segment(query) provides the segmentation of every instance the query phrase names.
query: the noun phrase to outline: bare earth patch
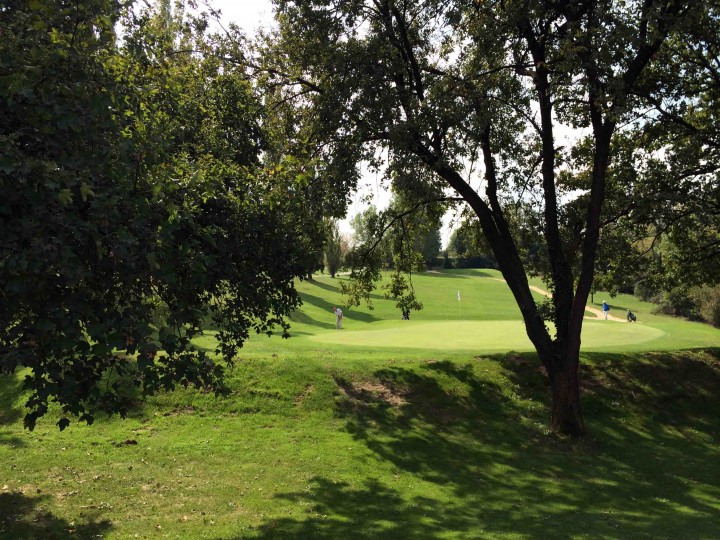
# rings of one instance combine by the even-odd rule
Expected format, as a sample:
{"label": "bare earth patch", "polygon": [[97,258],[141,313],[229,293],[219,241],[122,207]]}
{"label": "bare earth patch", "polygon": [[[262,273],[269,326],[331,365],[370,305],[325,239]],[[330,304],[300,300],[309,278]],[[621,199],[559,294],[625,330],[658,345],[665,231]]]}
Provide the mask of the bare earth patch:
{"label": "bare earth patch", "polygon": [[375,403],[385,403],[397,407],[407,404],[408,402],[403,393],[397,389],[394,389],[380,382],[371,382],[367,381],[361,382],[357,382],[336,380],[341,391],[348,400],[357,404],[362,403],[366,404]]}
{"label": "bare earth patch", "polygon": [[161,415],[165,416],[169,416],[173,417],[185,414],[190,414],[194,413],[195,409],[192,405],[187,405],[182,407],[178,407],[170,411],[166,412]]}

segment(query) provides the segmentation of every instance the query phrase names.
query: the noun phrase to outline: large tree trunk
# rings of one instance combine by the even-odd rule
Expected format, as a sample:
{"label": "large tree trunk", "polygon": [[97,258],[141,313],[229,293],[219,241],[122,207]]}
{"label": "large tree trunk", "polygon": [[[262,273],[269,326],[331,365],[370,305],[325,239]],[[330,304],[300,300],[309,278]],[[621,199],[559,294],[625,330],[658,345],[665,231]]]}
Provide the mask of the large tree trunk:
{"label": "large tree trunk", "polygon": [[[486,159],[486,177],[488,181],[488,194],[494,213],[457,172],[432,154],[428,149],[423,149],[418,145],[418,155],[467,201],[478,217],[481,228],[489,242],[498,261],[500,270],[516,300],[522,314],[527,334],[534,346],[551,380],[553,401],[551,423],[553,430],[561,434],[576,436],[584,434],[585,429],[581,411],[578,372],[582,318],[587,297],[575,298],[577,305],[573,310],[572,277],[568,264],[558,264],[559,272],[565,272],[561,279],[557,279],[554,299],[558,305],[556,312],[558,323],[558,341],[554,341],[549,334],[544,321],[540,315],[530,289],[525,269],[496,196],[495,187],[497,183],[487,136],[483,148]],[[556,249],[556,256],[561,256],[562,250]]]}
{"label": "large tree trunk", "polygon": [[579,362],[577,356],[571,359],[567,357],[556,359],[555,366],[548,373],[550,379],[552,392],[552,406],[551,423],[553,431],[566,435],[577,436],[585,434],[585,428],[581,410],[578,372]]}

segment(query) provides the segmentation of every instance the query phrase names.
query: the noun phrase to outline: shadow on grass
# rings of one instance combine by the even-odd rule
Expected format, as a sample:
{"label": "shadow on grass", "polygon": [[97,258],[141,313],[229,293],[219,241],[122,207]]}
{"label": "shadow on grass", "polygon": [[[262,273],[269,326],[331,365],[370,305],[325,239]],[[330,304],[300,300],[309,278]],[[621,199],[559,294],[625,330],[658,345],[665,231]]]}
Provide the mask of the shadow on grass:
{"label": "shadow on grass", "polygon": [[0,426],[15,424],[24,414],[22,408],[17,406],[16,404],[22,393],[22,379],[16,374],[2,374],[0,377]]}
{"label": "shadow on grass", "polygon": [[[334,316],[331,311],[332,307],[340,304],[331,303],[317,296],[301,293],[303,302],[314,306],[328,313],[328,316],[331,321],[329,327],[334,328],[335,324],[334,320]],[[365,322],[373,322],[381,319],[370,314],[346,308],[343,308],[343,314],[350,319]],[[306,323],[324,327],[329,326],[323,322],[318,322],[304,314],[310,322]],[[295,318],[300,312],[296,311],[293,315],[293,320],[301,321]]]}
{"label": "shadow on grass", "polygon": [[444,269],[434,270],[430,272],[426,272],[419,274],[425,277],[446,278],[459,278],[463,279],[472,278],[498,278],[502,279],[502,276],[497,273],[491,273],[488,271],[480,269],[452,269],[450,270]]}
{"label": "shadow on grass", "polygon": [[[349,276],[339,276],[335,278],[337,285],[332,285],[319,281],[314,281],[316,280],[305,282],[322,289],[339,295],[343,295],[340,289],[340,283],[342,282],[349,283]],[[386,298],[381,294],[375,293],[371,293],[370,298],[374,300],[383,300]],[[339,296],[338,303],[340,303],[341,296]],[[303,294],[301,292],[301,297]]]}
{"label": "shadow on grass", "polygon": [[[288,317],[291,327],[290,331],[292,335],[297,335],[298,333],[292,330],[293,323],[310,325],[319,328],[330,329],[335,328],[335,317],[330,310],[331,306],[327,309],[328,321],[319,321],[310,316],[303,310],[296,310]],[[303,296],[303,300],[305,303],[305,295],[300,295]]]}
{"label": "shadow on grass", "polygon": [[441,537],[443,532],[452,531],[463,533],[461,538],[477,538],[482,531],[478,529],[474,510],[419,495],[408,498],[399,491],[372,479],[365,480],[360,486],[351,486],[344,482],[338,483],[325,478],[312,478],[307,491],[280,495],[282,499],[296,504],[307,505],[310,500],[308,511],[313,512],[308,519],[301,521],[284,518],[268,522],[254,538],[271,539],[319,539],[360,538],[396,540],[401,539],[435,539]]}
{"label": "shadow on grass", "polygon": [[[92,402],[86,402],[94,413],[94,422],[99,424],[115,421],[120,409],[127,417],[140,417],[145,415],[146,399],[133,381],[130,372],[123,376],[108,370],[97,384],[98,391]],[[29,410],[15,404],[25,402],[27,397],[22,387],[23,382],[21,373],[10,375],[0,375],[0,426],[22,424],[21,420]],[[20,438],[5,434],[0,431],[0,445],[22,447],[27,444]],[[40,423],[47,423],[54,424],[57,420],[56,413],[51,412],[39,420]]]}
{"label": "shadow on grass", "polygon": [[350,433],[404,481],[366,479],[359,485],[349,485],[329,477],[315,478],[307,491],[277,495],[311,508],[307,518],[270,520],[261,527],[256,538],[435,538],[445,532],[469,539],[519,534],[529,538],[712,538],[720,525],[720,448],[718,442],[720,410],[720,363],[717,352],[698,354],[637,356],[591,355],[583,370],[586,418],[591,435],[582,439],[562,439],[546,432],[549,394],[546,378],[532,355],[507,355],[484,358],[463,366],[449,362],[429,362],[421,367],[376,370],[372,382],[336,378],[340,394],[336,411]]}
{"label": "shadow on grass", "polygon": [[48,496],[30,497],[16,492],[0,493],[0,539],[39,539],[85,539],[101,537],[112,529],[112,524],[107,520],[97,521],[93,520],[83,524],[73,524],[42,509],[42,505],[47,501]]}
{"label": "shadow on grass", "polygon": [[315,287],[334,293],[341,294],[340,288],[339,281],[336,277],[332,285],[324,282],[325,281],[314,280],[310,280],[306,281],[306,283]]}
{"label": "shadow on grass", "polygon": [[[707,349],[669,352],[652,352],[640,354],[627,354],[592,352],[583,353],[580,369],[581,391],[586,421],[603,421],[599,428],[606,428],[608,419],[617,420],[622,416],[631,418],[635,427],[639,426],[646,430],[662,430],[667,424],[708,431],[715,436],[720,435],[720,397],[717,390],[720,386],[720,349]],[[526,392],[530,392],[549,404],[549,382],[533,353],[498,356],[512,382]],[[593,433],[597,430],[592,425],[589,430]]]}

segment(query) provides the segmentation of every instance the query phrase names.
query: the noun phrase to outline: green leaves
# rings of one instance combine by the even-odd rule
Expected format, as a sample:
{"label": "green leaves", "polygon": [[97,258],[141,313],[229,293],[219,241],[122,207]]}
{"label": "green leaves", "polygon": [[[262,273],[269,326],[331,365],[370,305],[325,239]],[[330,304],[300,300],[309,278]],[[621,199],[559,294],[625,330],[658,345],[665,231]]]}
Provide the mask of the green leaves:
{"label": "green leaves", "polygon": [[[313,174],[292,164],[267,175],[260,163],[262,107],[243,71],[225,60],[216,42],[196,30],[207,27],[201,20],[131,9],[122,21],[123,41],[115,41],[112,30],[122,13],[120,4],[112,0],[90,0],[64,10],[49,2],[38,0],[17,8],[0,10],[4,38],[0,43],[0,57],[11,77],[0,77],[0,244],[0,370],[29,369],[26,426],[31,429],[56,401],[63,419],[57,425],[63,430],[74,417],[90,423],[98,412],[125,414],[141,396],[182,384],[221,390],[224,363],[230,363],[251,332],[287,331],[284,317],[300,303],[292,280],[307,273],[307,254],[318,245],[322,230],[301,200],[312,182]],[[208,323],[218,330],[220,345],[212,357],[192,343]]]}
{"label": "green leaves", "polygon": [[94,197],[94,193],[93,191],[87,184],[83,183],[84,184],[81,184],[79,189],[81,197],[83,202],[87,202],[89,196],[90,197]]}
{"label": "green leaves", "polygon": [[391,298],[397,301],[396,305],[404,316],[409,316],[410,311],[422,310],[423,306],[416,296],[410,280],[403,274],[397,270],[390,275],[390,281],[383,286],[385,298]]}
{"label": "green leaves", "polygon": [[72,202],[72,191],[66,188],[59,191],[57,198],[61,205],[66,206]]}
{"label": "green leaves", "polygon": [[146,254],[146,258],[149,266],[151,270],[156,270],[160,268],[160,266],[157,260],[157,256],[155,252],[149,252]]}

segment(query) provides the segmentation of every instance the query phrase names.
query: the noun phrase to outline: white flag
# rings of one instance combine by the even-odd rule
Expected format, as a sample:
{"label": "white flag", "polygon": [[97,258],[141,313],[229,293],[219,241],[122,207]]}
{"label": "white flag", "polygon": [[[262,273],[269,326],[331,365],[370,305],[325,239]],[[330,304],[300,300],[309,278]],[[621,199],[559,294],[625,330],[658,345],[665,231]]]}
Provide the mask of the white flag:
{"label": "white flag", "polygon": [[462,301],[461,300],[461,297],[460,290],[458,290],[457,295],[458,302]]}

